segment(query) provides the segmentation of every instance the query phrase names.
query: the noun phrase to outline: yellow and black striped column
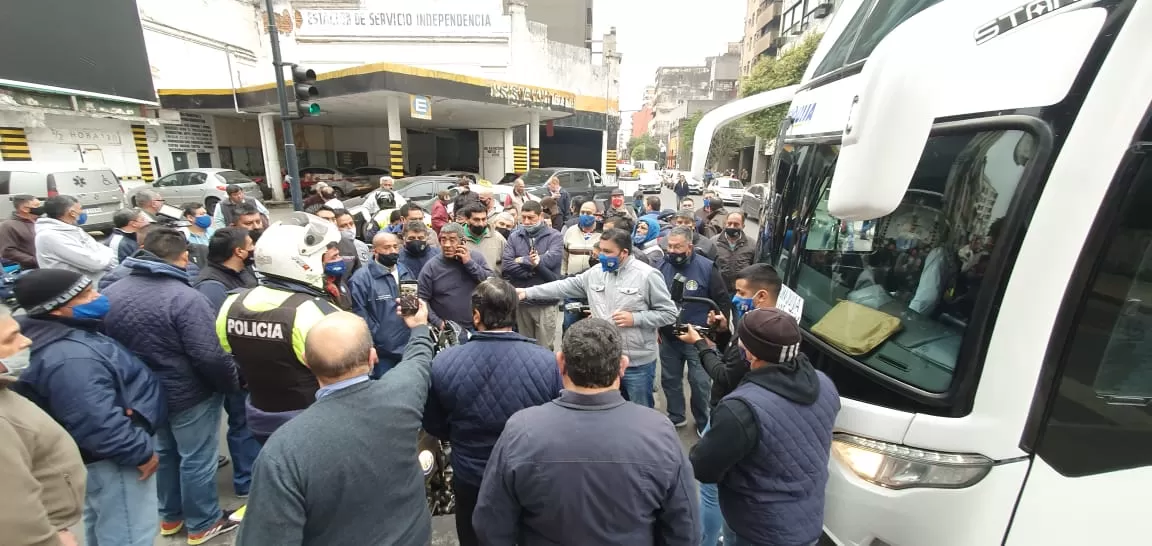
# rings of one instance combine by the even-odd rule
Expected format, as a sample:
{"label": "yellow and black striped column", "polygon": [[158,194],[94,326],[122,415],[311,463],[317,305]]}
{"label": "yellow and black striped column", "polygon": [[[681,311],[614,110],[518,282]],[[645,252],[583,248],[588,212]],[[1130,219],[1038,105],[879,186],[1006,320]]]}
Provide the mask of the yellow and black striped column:
{"label": "yellow and black striped column", "polygon": [[26,135],[23,128],[0,127],[0,159],[7,161],[31,161],[31,156]]}
{"label": "yellow and black striped column", "polygon": [[529,166],[532,170],[540,167],[540,148],[529,148]]}
{"label": "yellow and black striped column", "polygon": [[396,140],[390,141],[390,165],[391,175],[395,178],[399,178],[404,176],[404,162],[402,141]]}
{"label": "yellow and black striped column", "polygon": [[141,179],[147,182],[152,182],[155,178],[149,149],[147,141],[146,131],[144,125],[132,125],[131,128],[141,175]]}
{"label": "yellow and black striped column", "polygon": [[611,149],[606,151],[605,175],[616,175],[617,171],[616,169],[617,163],[617,150]]}
{"label": "yellow and black striped column", "polygon": [[515,173],[523,173],[529,170],[529,154],[527,146],[513,146],[513,168]]}

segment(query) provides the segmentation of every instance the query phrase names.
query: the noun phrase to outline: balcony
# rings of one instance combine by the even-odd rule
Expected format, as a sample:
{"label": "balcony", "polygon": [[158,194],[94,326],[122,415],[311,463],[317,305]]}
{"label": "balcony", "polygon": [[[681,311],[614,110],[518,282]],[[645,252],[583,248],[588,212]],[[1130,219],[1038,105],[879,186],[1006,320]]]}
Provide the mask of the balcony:
{"label": "balcony", "polygon": [[767,7],[758,11],[755,17],[754,27],[761,27],[780,15],[782,10],[782,2],[778,1],[771,1]]}

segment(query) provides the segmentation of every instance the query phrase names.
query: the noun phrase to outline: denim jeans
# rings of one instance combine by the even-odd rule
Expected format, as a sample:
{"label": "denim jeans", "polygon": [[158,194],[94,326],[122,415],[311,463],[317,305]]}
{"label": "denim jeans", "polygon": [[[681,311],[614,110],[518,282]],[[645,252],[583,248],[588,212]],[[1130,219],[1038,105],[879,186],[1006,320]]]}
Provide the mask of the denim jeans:
{"label": "denim jeans", "polygon": [[628,367],[621,381],[621,390],[624,397],[630,401],[650,408],[654,406],[653,390],[656,362],[651,362],[646,364]]}
{"label": "denim jeans", "polygon": [[85,541],[87,546],[152,546],[158,530],[156,475],[142,481],[136,467],[123,467],[107,460],[87,464],[87,490],[84,502]]}
{"label": "denim jeans", "polygon": [[683,389],[685,362],[687,362],[689,384],[691,393],[691,408],[697,431],[702,432],[708,421],[711,381],[703,367],[696,348],[681,341],[663,337],[659,345],[659,351],[661,366],[661,385],[666,397],[668,417],[675,423],[685,422],[685,399]]}
{"label": "denim jeans", "polygon": [[189,534],[203,532],[215,524],[222,516],[216,485],[218,431],[220,422],[223,396],[217,393],[207,400],[187,410],[169,416],[168,423],[157,430],[157,452],[159,456],[159,468],[157,474],[157,485],[160,515],[163,520],[171,522],[185,521]]}
{"label": "denim jeans", "polygon": [[238,495],[247,495],[250,489],[252,468],[262,445],[256,441],[248,427],[245,402],[248,395],[246,391],[242,391],[226,395],[224,400],[228,423],[227,440],[228,449],[232,459],[233,482],[234,492]]}

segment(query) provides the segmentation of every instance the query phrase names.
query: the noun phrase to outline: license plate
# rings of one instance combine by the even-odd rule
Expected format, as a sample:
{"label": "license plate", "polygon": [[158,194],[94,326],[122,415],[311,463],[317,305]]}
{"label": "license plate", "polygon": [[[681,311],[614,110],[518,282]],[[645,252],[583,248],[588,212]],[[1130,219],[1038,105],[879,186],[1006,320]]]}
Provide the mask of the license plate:
{"label": "license plate", "polygon": [[91,208],[85,208],[81,210],[89,215],[94,214],[101,213],[103,212],[102,208],[98,207],[95,207]]}

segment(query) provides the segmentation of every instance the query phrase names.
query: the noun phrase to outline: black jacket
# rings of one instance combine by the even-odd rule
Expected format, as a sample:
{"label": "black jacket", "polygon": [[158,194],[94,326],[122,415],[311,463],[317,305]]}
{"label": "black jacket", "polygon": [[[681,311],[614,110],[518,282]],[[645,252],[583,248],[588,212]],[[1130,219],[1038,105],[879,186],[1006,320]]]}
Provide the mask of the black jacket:
{"label": "black jacket", "polygon": [[749,370],[749,364],[744,358],[737,344],[738,337],[729,331],[717,332],[715,348],[705,340],[697,341],[695,345],[699,352],[702,364],[712,381],[712,388],[710,402],[713,410],[722,398],[733,391],[737,387]]}
{"label": "black jacket", "polygon": [[212,304],[213,309],[217,311],[221,308],[229,292],[240,289],[257,287],[258,282],[254,274],[250,269],[246,268],[238,272],[214,263],[208,263],[199,273],[193,282],[193,287],[202,294],[206,296]]}

